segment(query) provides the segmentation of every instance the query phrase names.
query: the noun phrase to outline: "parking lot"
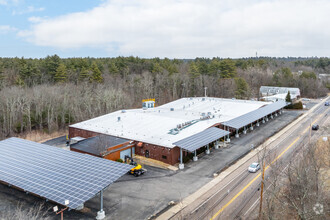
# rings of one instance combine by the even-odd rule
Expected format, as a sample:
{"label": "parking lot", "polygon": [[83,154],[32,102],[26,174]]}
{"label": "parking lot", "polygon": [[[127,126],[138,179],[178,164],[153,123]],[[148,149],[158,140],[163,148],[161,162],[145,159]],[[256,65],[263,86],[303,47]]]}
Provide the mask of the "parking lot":
{"label": "parking lot", "polygon": [[[168,203],[171,201],[178,203],[184,198],[196,191],[205,184],[213,179],[213,174],[218,173],[225,168],[250,151],[252,144],[256,147],[302,114],[304,111],[284,111],[284,114],[275,118],[255,129],[237,139],[233,137],[229,146],[221,149],[211,149],[211,155],[200,154],[198,162],[185,163],[185,170],[173,171],[150,167],[146,167],[148,171],[143,176],[137,177],[126,175],[110,186],[104,193],[104,208],[107,219],[146,219],[156,214],[169,207]],[[18,198],[30,204],[42,200],[10,188],[0,184],[0,211],[6,209],[10,208],[14,209]],[[99,199],[98,196],[85,203],[84,213],[77,211],[70,211],[65,213],[65,217],[72,219],[94,219],[99,208]],[[49,216],[54,219],[55,215],[49,210]],[[54,204],[46,203],[47,208],[51,208]]]}

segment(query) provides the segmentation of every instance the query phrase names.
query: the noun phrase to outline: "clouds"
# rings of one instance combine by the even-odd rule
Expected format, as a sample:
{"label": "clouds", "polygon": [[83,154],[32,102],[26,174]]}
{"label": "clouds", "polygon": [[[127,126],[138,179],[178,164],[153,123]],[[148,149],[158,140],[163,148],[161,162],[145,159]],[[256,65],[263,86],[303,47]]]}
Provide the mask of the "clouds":
{"label": "clouds", "polygon": [[7,34],[9,32],[16,31],[17,29],[8,25],[0,25],[0,34]]}
{"label": "clouds", "polygon": [[0,0],[0,5],[7,5],[5,6],[10,5],[18,5],[20,1],[21,0]]}
{"label": "clouds", "polygon": [[27,14],[31,13],[44,11],[44,8],[42,7],[27,6],[26,8],[18,10],[15,10],[11,13],[14,15],[18,15]]}
{"label": "clouds", "polygon": [[30,29],[19,32],[19,36],[38,46],[48,46],[65,50],[76,50],[82,48],[98,48],[102,50],[107,50],[109,55],[115,56],[122,55],[126,56],[159,57],[193,58],[198,56],[209,57],[217,56],[224,57],[234,57],[253,56],[257,50],[259,55],[274,56],[329,56],[330,31],[327,27],[330,19],[328,12],[330,8],[330,2],[323,0],[308,1],[304,0],[293,0],[289,1],[281,0],[267,1],[253,0],[249,1],[239,0],[206,0],[202,1],[190,0],[135,0],[127,1],[113,0],[104,2],[99,6],[88,11],[68,14],[57,17],[42,19],[35,17],[30,19],[33,23]]}

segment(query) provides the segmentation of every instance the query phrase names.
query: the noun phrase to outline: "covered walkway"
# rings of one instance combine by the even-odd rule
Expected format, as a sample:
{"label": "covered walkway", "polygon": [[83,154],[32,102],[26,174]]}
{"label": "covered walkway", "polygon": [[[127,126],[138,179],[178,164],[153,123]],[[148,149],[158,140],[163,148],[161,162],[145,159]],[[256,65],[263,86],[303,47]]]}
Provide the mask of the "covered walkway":
{"label": "covered walkway", "polygon": [[195,154],[193,158],[194,162],[198,160],[196,150],[205,146],[207,147],[206,154],[209,154],[210,152],[209,148],[209,144],[215,141],[216,141],[215,148],[217,149],[219,146],[219,140],[227,135],[229,135],[230,132],[215,127],[211,127],[203,131],[183,139],[172,144],[179,147],[180,149],[180,163],[179,168],[182,169],[184,168],[183,159],[183,152],[182,154],[183,149],[187,151]]}
{"label": "covered walkway", "polygon": [[[250,128],[250,130],[253,130],[253,124],[254,124],[258,127],[260,124],[260,122],[264,123],[270,119],[268,118],[272,119],[278,115],[278,114],[282,114],[282,112],[283,108],[287,105],[285,101],[278,101],[267,105],[258,109],[228,121],[221,123],[224,129],[224,130],[231,131],[236,131],[235,137],[239,138],[239,130],[243,128],[243,133],[246,134],[248,125]],[[229,135],[230,131],[228,134],[228,138],[229,140]]]}

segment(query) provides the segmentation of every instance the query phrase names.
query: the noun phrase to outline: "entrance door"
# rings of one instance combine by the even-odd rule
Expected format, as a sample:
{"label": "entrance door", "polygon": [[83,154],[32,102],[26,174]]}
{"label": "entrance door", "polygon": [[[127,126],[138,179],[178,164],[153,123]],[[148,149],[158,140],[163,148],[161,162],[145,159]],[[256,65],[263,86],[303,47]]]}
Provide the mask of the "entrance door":
{"label": "entrance door", "polygon": [[149,158],[149,150],[146,150],[145,153],[145,157],[148,158]]}
{"label": "entrance door", "polygon": [[120,158],[124,161],[125,161],[125,157],[126,155],[130,157],[131,157],[131,148],[129,148],[120,152]]}
{"label": "entrance door", "polygon": [[135,154],[135,147],[130,148],[132,149],[132,158]]}

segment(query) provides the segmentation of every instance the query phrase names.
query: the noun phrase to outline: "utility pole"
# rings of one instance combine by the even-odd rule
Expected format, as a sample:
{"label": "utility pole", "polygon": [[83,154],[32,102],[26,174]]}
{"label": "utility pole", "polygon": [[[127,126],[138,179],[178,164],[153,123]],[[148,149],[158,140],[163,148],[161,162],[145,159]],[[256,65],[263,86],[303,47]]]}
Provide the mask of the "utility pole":
{"label": "utility pole", "polygon": [[261,216],[262,212],[262,209],[263,195],[264,179],[265,166],[265,162],[263,162],[262,177],[261,188],[260,201],[259,216],[259,220],[261,220],[262,214]]}
{"label": "utility pole", "polygon": [[310,122],[309,133],[309,148],[311,145],[311,137],[312,123],[312,118],[310,118]]}

